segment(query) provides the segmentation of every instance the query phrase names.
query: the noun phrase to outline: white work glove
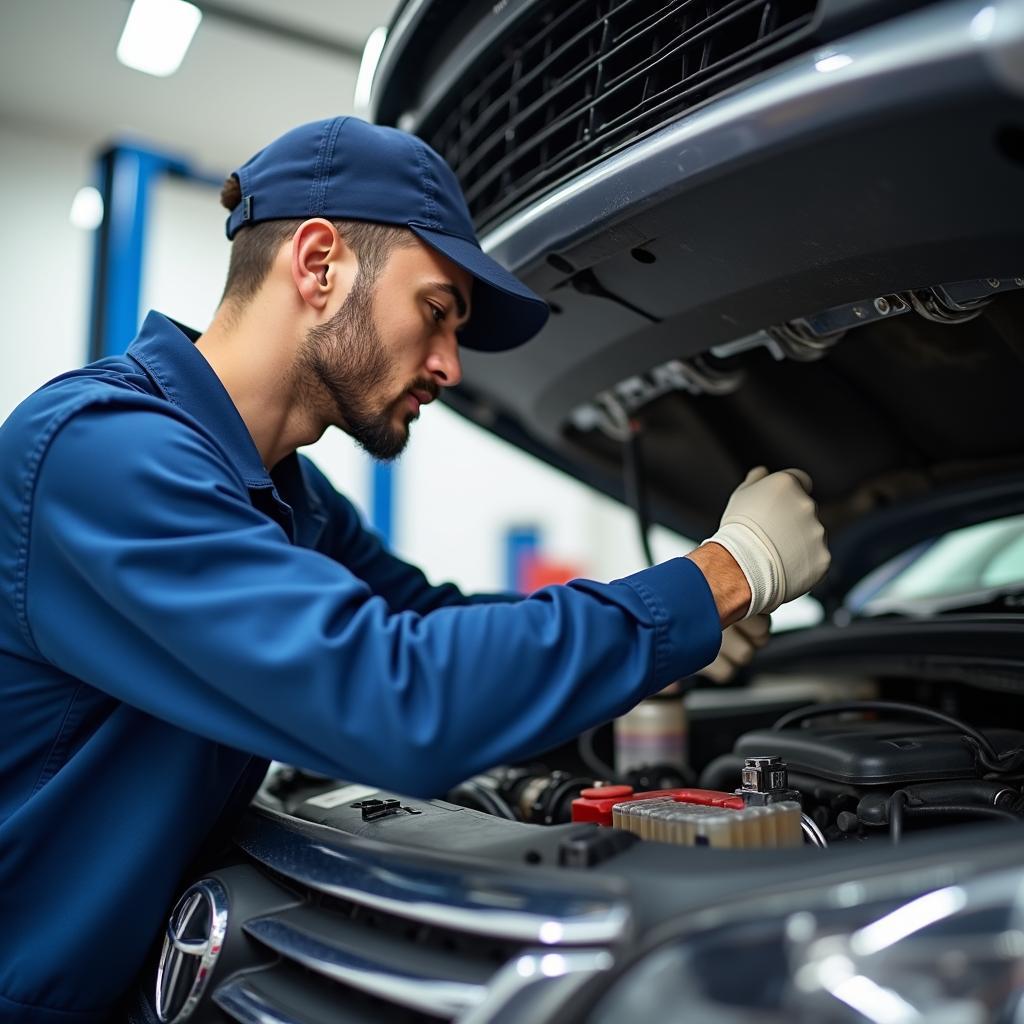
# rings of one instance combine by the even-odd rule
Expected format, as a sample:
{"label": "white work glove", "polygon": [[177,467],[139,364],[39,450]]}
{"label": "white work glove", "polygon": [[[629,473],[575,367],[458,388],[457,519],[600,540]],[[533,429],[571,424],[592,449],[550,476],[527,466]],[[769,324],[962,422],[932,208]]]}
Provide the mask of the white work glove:
{"label": "white work glove", "polygon": [[804,471],[795,469],[771,473],[762,465],[751,470],[729,499],[718,531],[706,542],[715,542],[726,548],[740,566],[753,595],[745,618],[773,611],[782,604],[804,594],[823,577],[831,562],[824,536],[824,528],[818,519],[815,504],[809,496],[812,481]]}
{"label": "white work glove", "polygon": [[717,684],[727,683],[734,677],[738,670],[749,663],[758,649],[764,646],[768,639],[771,617],[762,613],[735,623],[724,629],[722,644],[718,655],[715,660],[697,674]]}

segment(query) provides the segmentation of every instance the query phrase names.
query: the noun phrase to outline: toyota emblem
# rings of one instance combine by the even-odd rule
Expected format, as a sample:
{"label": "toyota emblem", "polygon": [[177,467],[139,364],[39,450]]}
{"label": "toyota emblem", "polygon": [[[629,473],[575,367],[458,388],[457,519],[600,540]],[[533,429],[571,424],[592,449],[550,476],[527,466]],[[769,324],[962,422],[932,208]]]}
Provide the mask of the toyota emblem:
{"label": "toyota emblem", "polygon": [[226,930],[228,909],[226,891],[218,880],[210,878],[195,883],[182,896],[170,916],[158,966],[156,982],[155,1007],[159,1020],[165,1024],[177,1024],[188,1019],[202,995],[220,952]]}

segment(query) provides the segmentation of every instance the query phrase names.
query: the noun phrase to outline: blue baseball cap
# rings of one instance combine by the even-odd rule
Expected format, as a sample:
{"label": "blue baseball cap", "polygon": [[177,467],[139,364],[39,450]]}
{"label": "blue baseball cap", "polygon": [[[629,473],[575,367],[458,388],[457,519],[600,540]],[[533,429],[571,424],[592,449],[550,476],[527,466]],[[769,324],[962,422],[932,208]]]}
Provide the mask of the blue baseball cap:
{"label": "blue baseball cap", "polygon": [[472,275],[475,281],[469,322],[459,331],[460,345],[483,351],[504,351],[525,343],[543,327],[549,312],[546,302],[480,249],[458,180],[448,165],[431,147],[414,135],[390,127],[374,125],[347,115],[305,124],[286,133],[246,161],[235,173],[241,188],[241,202],[230,212],[226,227],[229,240],[244,226],[272,220],[318,217],[376,222],[407,227],[421,240]]}

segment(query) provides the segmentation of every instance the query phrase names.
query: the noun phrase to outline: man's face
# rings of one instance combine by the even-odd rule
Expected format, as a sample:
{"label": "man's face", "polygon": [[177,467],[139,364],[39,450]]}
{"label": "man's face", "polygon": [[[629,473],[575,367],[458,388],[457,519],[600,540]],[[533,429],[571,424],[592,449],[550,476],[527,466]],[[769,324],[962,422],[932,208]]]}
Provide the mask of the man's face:
{"label": "man's face", "polygon": [[314,390],[311,398],[327,421],[344,429],[374,458],[387,461],[399,456],[408,441],[411,422],[418,417],[421,406],[436,398],[442,387],[458,384],[461,374],[455,329],[467,320],[472,276],[416,239],[413,246],[395,248],[373,284],[360,269],[346,300],[329,321],[309,330],[300,359],[301,378]]}

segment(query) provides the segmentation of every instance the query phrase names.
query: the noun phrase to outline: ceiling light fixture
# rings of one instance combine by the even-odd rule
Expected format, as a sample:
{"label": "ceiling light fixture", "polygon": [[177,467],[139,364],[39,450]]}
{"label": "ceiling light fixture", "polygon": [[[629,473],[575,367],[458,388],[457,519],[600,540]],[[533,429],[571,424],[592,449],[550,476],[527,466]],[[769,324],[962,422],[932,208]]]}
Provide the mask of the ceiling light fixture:
{"label": "ceiling light fixture", "polygon": [[99,191],[93,186],[84,186],[78,190],[73,200],[70,213],[70,221],[75,227],[85,230],[94,230],[101,224],[104,210],[103,198]]}
{"label": "ceiling light fixture", "polygon": [[201,11],[194,5],[183,0],[134,0],[117,48],[117,56],[120,62],[131,68],[159,77],[165,77],[175,72],[181,63],[202,17]]}

